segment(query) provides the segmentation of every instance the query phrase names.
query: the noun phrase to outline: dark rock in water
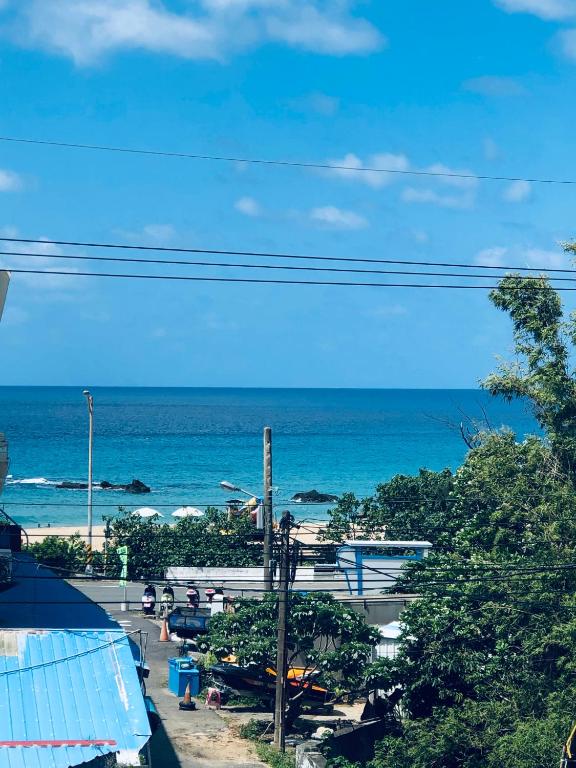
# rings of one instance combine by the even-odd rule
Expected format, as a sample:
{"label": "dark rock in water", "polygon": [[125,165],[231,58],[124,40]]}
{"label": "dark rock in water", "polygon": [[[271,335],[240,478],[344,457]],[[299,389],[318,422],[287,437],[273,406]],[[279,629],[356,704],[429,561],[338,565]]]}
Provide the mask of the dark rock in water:
{"label": "dark rock in water", "polygon": [[[92,487],[98,487],[104,490],[119,490],[135,494],[149,493],[151,489],[138,479],[134,479],[128,484],[113,484],[108,481],[103,481],[99,483],[94,483]],[[88,484],[83,482],[68,481],[64,481],[54,486],[59,489],[84,490],[88,489]]]}
{"label": "dark rock in water", "polygon": [[133,479],[131,483],[125,486],[124,490],[129,493],[137,494],[148,493],[152,490],[141,481],[137,479]]}
{"label": "dark rock in water", "polygon": [[314,503],[323,504],[338,502],[338,497],[330,494],[320,493],[314,489],[306,492],[298,492],[292,497],[292,501],[300,503]]}

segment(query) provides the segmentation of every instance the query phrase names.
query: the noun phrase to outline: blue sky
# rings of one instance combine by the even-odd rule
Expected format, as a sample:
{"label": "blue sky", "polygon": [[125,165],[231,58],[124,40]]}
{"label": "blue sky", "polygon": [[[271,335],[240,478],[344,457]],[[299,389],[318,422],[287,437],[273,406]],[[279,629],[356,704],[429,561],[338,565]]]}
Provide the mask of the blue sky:
{"label": "blue sky", "polygon": [[[576,178],[574,144],[576,65],[576,0],[403,0],[330,0],[0,0],[0,135],[187,152],[418,170],[443,169],[501,176]],[[489,303],[486,292],[174,283],[14,275],[0,332],[1,384],[245,386],[474,387],[512,347],[509,323]],[[0,228],[7,236],[302,253],[314,255],[543,266],[571,266],[557,244],[572,237],[576,187],[322,171],[71,150],[0,142]],[[42,251],[55,257],[41,267],[59,266],[58,253],[87,253],[87,249],[45,247]],[[39,259],[0,256],[3,266],[38,266]],[[214,267],[201,273],[234,276],[239,272]],[[187,268],[163,268],[167,274],[183,274]],[[565,293],[570,310],[576,301]]]}

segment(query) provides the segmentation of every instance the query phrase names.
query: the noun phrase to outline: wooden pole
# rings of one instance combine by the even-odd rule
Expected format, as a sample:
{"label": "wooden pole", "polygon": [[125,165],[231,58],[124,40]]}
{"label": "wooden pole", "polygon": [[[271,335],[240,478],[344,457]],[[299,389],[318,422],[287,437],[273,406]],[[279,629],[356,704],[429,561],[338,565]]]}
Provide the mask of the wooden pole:
{"label": "wooden pole", "polygon": [[290,535],[291,517],[289,511],[284,511],[280,524],[281,534],[280,577],[278,593],[278,620],[277,643],[276,681],[274,727],[274,746],[282,752],[285,750],[286,683],[287,673],[287,621],[290,560]]}
{"label": "wooden pole", "polygon": [[273,531],[272,485],[272,431],[270,427],[265,427],[263,434],[263,457],[264,505],[263,515],[264,535],[263,547],[264,581],[265,590],[270,591],[273,589],[273,575],[271,567]]}

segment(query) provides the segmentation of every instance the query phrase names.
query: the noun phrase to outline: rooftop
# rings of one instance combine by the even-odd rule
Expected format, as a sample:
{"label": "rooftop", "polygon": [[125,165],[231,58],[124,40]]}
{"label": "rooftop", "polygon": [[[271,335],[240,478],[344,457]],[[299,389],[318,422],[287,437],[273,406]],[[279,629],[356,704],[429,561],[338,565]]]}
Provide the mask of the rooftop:
{"label": "rooftop", "polygon": [[102,608],[23,553],[14,553],[12,585],[0,594],[0,768],[65,768],[87,762],[108,753],[119,752],[124,762],[134,764],[138,753],[150,737],[150,728],[134,660],[133,643],[123,630]]}

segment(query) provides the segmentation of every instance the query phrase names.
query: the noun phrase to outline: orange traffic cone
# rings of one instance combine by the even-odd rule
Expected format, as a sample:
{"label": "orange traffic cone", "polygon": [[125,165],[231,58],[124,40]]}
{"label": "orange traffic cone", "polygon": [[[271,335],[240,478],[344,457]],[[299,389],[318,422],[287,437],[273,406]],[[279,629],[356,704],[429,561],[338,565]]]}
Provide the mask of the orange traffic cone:
{"label": "orange traffic cone", "polygon": [[179,708],[182,710],[195,710],[196,707],[193,701],[192,703],[191,697],[190,682],[188,682],[185,691],[184,695],[183,700],[179,702]]}
{"label": "orange traffic cone", "polygon": [[165,642],[170,641],[170,637],[169,637],[167,621],[168,620],[164,619],[162,625],[161,634],[160,632],[159,642]]}

